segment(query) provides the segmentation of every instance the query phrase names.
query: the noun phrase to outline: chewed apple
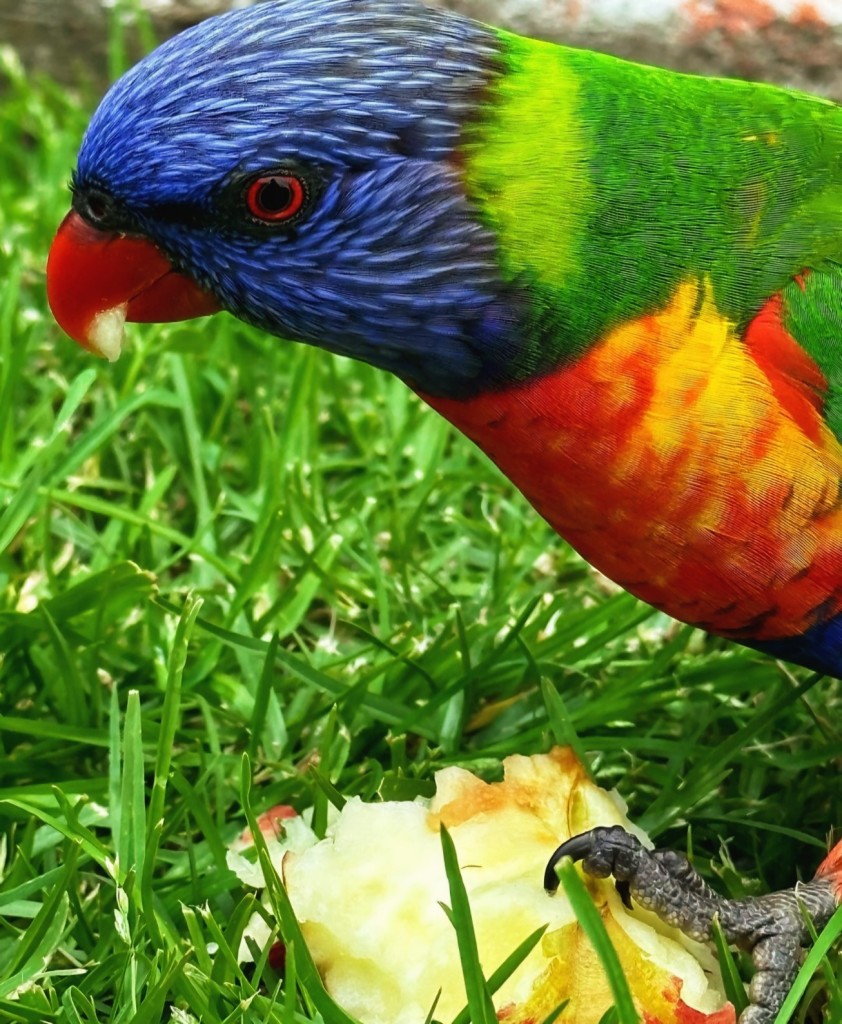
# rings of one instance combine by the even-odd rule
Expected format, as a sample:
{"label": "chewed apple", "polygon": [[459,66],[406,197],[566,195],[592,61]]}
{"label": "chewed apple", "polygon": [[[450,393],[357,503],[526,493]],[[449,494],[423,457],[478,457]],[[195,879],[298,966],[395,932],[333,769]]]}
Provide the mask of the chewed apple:
{"label": "chewed apple", "polygon": [[[457,767],[436,774],[437,795],[429,802],[367,804],[352,798],[329,829],[328,838],[307,848],[295,826],[294,848],[282,853],[282,875],[309,949],[334,1000],[364,1024],[424,1024],[438,995],[434,1018],[449,1021],[465,1006],[466,997],[454,930],[440,904],[450,901],[439,836],[440,823],[445,823],[454,841],[470,902],[483,970],[488,977],[533,930],[548,925],[542,940],[493,998],[499,1020],[511,1024],[532,1024],[543,1020],[565,1001],[560,1024],[597,1024],[613,1002],[603,970],[563,894],[547,897],[542,884],[542,868],[559,842],[594,826],[617,824],[632,829],[619,799],[594,785],[570,751],[560,748],[545,756],[507,758],[504,781],[490,784]],[[735,1018],[710,953],[640,910],[626,910],[611,881],[586,880],[619,956],[644,1024],[734,1024]]]}

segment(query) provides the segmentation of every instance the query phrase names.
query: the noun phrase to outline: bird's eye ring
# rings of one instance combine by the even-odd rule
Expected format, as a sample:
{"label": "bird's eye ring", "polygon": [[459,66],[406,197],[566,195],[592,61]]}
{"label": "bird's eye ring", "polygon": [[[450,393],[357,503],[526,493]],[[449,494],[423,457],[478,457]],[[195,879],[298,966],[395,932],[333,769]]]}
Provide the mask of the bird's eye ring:
{"label": "bird's eye ring", "polygon": [[279,224],[289,221],[299,213],[307,199],[307,189],[305,183],[295,175],[279,172],[258,177],[248,187],[245,194],[245,200],[249,214],[256,220],[268,224]]}

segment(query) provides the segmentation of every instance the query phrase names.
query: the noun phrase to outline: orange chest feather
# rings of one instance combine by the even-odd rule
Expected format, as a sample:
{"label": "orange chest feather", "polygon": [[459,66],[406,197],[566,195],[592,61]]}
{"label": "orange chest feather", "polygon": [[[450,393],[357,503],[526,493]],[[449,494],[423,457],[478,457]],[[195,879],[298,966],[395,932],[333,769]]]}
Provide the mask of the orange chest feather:
{"label": "orange chest feather", "polygon": [[757,640],[794,634],[842,606],[842,511],[840,505],[842,450],[820,415],[821,374],[781,327],[778,300],[772,300],[742,338],[715,307],[706,284],[685,281],[664,310],[620,326],[569,367],[517,387],[464,402],[427,399],[492,458],[554,528],[594,566],[638,596],[678,618],[727,635]]}

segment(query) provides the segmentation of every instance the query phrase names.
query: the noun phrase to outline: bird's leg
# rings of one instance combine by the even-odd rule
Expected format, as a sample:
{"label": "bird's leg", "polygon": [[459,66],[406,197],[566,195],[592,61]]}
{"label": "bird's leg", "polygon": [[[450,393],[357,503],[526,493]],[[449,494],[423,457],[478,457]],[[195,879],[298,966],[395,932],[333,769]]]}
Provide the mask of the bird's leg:
{"label": "bird's leg", "polygon": [[750,953],[756,970],[749,988],[750,1005],[740,1015],[740,1024],[772,1024],[800,966],[803,949],[811,939],[805,915],[819,931],[827,922],[842,899],[842,842],[826,858],[812,881],[798,884],[792,889],[749,899],[733,900],[718,895],[695,871],[686,858],[673,851],[646,850],[637,838],[619,826],[595,828],[562,844],[552,857],[545,872],[545,888],[552,894],[559,886],[554,866],[565,856],[581,862],[586,873],[601,878],[613,876],[626,903],[631,899],[697,941],[710,942],[713,937],[713,923],[716,918],[727,941]]}

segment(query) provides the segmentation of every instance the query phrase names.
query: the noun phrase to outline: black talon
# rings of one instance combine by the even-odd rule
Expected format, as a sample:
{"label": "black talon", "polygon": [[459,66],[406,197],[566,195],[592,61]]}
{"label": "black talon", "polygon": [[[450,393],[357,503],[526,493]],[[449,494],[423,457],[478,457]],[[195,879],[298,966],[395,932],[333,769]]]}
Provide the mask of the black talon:
{"label": "black talon", "polygon": [[632,902],[629,881],[615,881],[615,888],[623,904],[628,910],[632,910]]}
{"label": "black talon", "polygon": [[555,870],[558,863],[565,857],[570,857],[574,862],[583,860],[592,849],[592,833],[588,832],[571,838],[560,845],[551,856],[545,869],[544,878],[544,888],[549,895],[553,895],[557,892],[559,885],[559,880]]}

